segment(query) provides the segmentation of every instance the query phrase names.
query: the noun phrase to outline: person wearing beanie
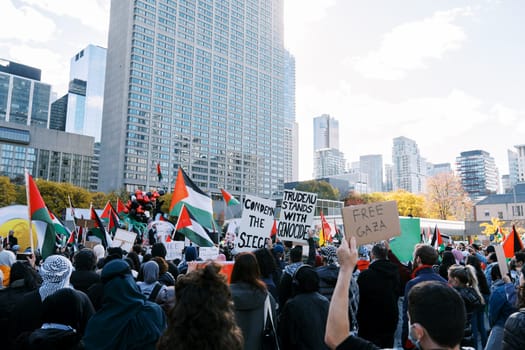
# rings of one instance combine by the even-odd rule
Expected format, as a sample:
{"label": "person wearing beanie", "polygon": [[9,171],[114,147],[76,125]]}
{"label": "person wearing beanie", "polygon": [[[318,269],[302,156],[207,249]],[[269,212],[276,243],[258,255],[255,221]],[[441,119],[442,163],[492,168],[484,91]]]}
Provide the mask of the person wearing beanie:
{"label": "person wearing beanie", "polygon": [[313,267],[304,263],[295,271],[292,282],[294,296],[286,302],[280,314],[278,324],[283,349],[328,349],[324,341],[325,330],[329,305],[329,300],[319,293],[319,276]]}
{"label": "person wearing beanie", "polygon": [[85,349],[109,350],[142,349],[146,350],[155,349],[158,340],[166,328],[166,320],[165,315],[161,307],[155,303],[148,301],[142,293],[133,278],[128,264],[120,258],[105,264],[101,274],[101,278],[104,288],[103,307],[89,320],[83,339]]}
{"label": "person wearing beanie", "polygon": [[180,274],[186,274],[188,269],[188,262],[198,260],[198,253],[196,247],[192,246],[187,246],[185,249],[184,258],[178,266],[178,270]]}

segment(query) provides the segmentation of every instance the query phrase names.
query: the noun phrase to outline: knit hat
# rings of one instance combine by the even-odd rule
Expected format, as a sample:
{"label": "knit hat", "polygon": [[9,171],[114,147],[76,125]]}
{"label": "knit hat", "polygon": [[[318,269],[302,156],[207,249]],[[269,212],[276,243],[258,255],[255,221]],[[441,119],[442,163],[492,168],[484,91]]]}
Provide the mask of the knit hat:
{"label": "knit hat", "polygon": [[58,290],[64,288],[70,288],[69,280],[73,269],[70,260],[63,256],[59,255],[51,255],[46,258],[40,269],[40,274],[42,278],[42,284],[39,289],[39,293],[43,302],[44,300]]}
{"label": "knit hat", "polygon": [[281,244],[277,244],[273,247],[273,251],[276,253],[284,253],[284,248]]}
{"label": "knit hat", "polygon": [[337,257],[336,250],[335,246],[327,245],[329,246],[324,246],[320,249],[320,253],[322,257],[326,260],[328,264],[332,264],[337,262]]}

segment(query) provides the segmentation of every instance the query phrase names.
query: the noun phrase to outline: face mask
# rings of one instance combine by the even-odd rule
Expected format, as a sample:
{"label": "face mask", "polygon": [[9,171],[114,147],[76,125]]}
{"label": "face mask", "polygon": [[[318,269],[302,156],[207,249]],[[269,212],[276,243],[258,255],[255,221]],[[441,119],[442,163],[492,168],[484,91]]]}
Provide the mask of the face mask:
{"label": "face mask", "polygon": [[411,342],[415,345],[416,349],[421,350],[420,344],[414,334],[414,325],[411,324],[409,320],[409,332],[408,337]]}

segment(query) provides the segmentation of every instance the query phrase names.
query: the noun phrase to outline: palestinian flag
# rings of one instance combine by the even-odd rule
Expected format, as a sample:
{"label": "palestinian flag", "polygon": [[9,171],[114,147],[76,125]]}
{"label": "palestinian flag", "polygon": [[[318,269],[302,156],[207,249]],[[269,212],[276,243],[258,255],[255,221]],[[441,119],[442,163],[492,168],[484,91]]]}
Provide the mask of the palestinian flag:
{"label": "palestinian flag", "polygon": [[224,202],[225,202],[227,206],[231,206],[240,204],[240,202],[238,200],[225,190],[221,188],[221,192],[223,196]]}
{"label": "palestinian flag", "polygon": [[52,221],[55,227],[55,231],[56,235],[59,235],[66,238],[68,240],[71,234],[70,230],[66,227],[64,225],[49,209],[49,214]]}
{"label": "palestinian flag", "polygon": [[117,215],[120,215],[122,213],[127,213],[128,211],[128,210],[125,205],[124,205],[120,199],[121,198],[117,198],[117,210],[116,208]]}
{"label": "palestinian flag", "polygon": [[275,218],[274,221],[271,231],[270,237],[275,237],[277,233],[277,221]]}
{"label": "palestinian flag", "polygon": [[324,242],[332,242],[331,228],[329,224],[324,216],[323,212],[320,213],[321,218],[322,232],[324,240]]}
{"label": "palestinian flag", "polygon": [[107,233],[102,222],[100,218],[93,207],[92,205],[90,208],[90,219],[93,220],[94,226],[90,230],[93,235],[97,237],[101,240],[102,244],[105,248],[109,247],[111,242],[111,239]]}
{"label": "palestinian flag", "polygon": [[113,238],[115,234],[118,227],[119,229],[120,222],[118,216],[114,210],[115,209],[111,208],[109,213],[108,228],[107,226],[109,233]]}
{"label": "palestinian flag", "polygon": [[212,199],[198,187],[193,182],[181,168],[179,168],[170,205],[169,214],[172,216],[177,216],[182,210],[183,205],[185,206],[195,220],[201,225],[211,230],[215,230],[215,226],[213,218]]}
{"label": "palestinian flag", "polygon": [[50,216],[49,211],[31,175],[27,171],[25,174],[26,190],[29,213],[29,219],[41,223],[45,225],[45,230],[38,230],[38,246],[41,251],[41,254],[44,259],[48,256],[54,254],[56,245],[56,239],[55,226]]}
{"label": "palestinian flag", "polygon": [[434,231],[434,233],[432,237],[431,243],[430,245],[435,248],[433,249],[440,250],[444,250],[445,246],[444,241],[439,229],[438,228],[436,224]]}
{"label": "palestinian flag", "polygon": [[185,236],[191,241],[197,245],[201,247],[213,247],[214,244],[210,237],[210,232],[204,227],[197,222],[189,210],[187,210],[186,205],[182,204],[175,230],[181,233]]}
{"label": "palestinian flag", "polygon": [[110,201],[108,199],[108,201],[105,206],[102,213],[101,212],[100,218],[108,220],[110,216],[110,212],[115,210],[113,208]]}
{"label": "palestinian flag", "polygon": [[514,225],[513,224],[512,230],[509,234],[505,239],[502,245],[503,246],[504,254],[506,258],[510,258],[514,257],[516,252],[520,251],[524,247],[519,235],[516,230]]}

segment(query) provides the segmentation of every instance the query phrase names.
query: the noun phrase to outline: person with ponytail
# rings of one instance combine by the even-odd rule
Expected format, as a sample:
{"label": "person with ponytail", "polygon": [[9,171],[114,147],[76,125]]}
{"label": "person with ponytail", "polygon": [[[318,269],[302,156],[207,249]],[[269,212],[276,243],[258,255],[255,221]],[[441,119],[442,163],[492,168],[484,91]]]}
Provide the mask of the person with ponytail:
{"label": "person with ponytail", "polygon": [[470,346],[476,348],[478,347],[474,340],[472,329],[472,319],[474,312],[475,312],[482,308],[485,303],[479,288],[475,270],[473,266],[469,265],[462,266],[464,265],[453,264],[448,271],[448,281],[451,286],[459,292],[465,304],[467,318],[465,326],[464,337],[461,343],[461,346]]}

